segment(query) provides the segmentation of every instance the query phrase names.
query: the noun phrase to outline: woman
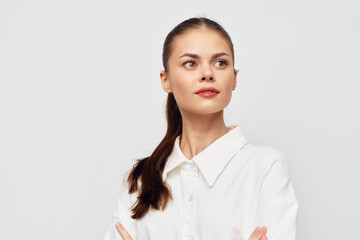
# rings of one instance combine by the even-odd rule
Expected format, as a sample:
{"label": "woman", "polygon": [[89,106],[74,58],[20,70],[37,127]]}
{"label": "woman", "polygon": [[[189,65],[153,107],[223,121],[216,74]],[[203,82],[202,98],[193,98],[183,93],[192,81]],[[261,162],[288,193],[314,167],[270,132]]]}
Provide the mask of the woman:
{"label": "woman", "polygon": [[127,240],[132,239],[187,239],[191,240],[202,239],[208,240],[212,239],[289,240],[295,239],[298,204],[290,179],[287,163],[282,153],[274,148],[249,144],[238,125],[226,126],[223,117],[223,110],[229,103],[237,82],[237,72],[234,68],[234,52],[232,42],[227,32],[217,23],[207,18],[191,18],[177,25],[166,37],[163,48],[163,62],[164,70],[160,72],[161,83],[163,88],[168,94],[166,109],[168,127],[164,139],[149,157],[139,159],[126,177],[112,220],[104,240],[121,239]]}

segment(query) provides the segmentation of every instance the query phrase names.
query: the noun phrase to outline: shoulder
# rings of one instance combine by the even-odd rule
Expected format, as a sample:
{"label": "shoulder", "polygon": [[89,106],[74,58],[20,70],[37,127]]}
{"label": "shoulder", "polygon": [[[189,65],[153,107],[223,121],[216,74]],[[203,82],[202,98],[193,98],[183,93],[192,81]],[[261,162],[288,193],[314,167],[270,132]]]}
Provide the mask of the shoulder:
{"label": "shoulder", "polygon": [[255,159],[261,159],[265,161],[284,160],[285,156],[283,152],[278,149],[274,147],[269,146],[257,145],[249,144],[249,143],[244,147],[243,152],[244,154],[248,155],[248,157]]}
{"label": "shoulder", "polygon": [[240,152],[240,157],[245,158],[247,163],[248,164],[253,165],[260,170],[265,171],[270,169],[274,164],[283,166],[283,168],[287,169],[287,162],[285,154],[283,152],[276,148],[271,146],[257,145],[250,144],[248,143]]}
{"label": "shoulder", "polygon": [[131,236],[135,239],[138,239],[137,234],[137,221],[131,217],[133,213],[132,214],[131,208],[136,198],[135,194],[128,194],[128,187],[125,180],[126,173],[121,175],[123,181],[120,182],[120,189],[116,208],[113,213],[112,222],[105,239],[119,239],[121,238],[118,232],[115,227],[115,222],[120,222]]}

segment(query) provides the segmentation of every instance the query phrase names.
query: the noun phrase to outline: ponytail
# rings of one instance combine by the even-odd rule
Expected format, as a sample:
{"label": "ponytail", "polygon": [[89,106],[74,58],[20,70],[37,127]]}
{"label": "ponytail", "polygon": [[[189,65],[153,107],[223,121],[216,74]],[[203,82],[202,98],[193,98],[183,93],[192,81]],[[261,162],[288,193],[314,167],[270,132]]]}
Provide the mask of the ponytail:
{"label": "ponytail", "polygon": [[[168,158],[172,151],[177,136],[181,135],[182,131],[182,117],[174,97],[173,93],[169,93],[167,99],[166,107],[167,131],[164,138],[149,157],[138,159],[136,163],[128,174],[127,181],[129,188],[129,194],[138,192],[137,200],[131,208],[133,219],[140,219],[147,213],[150,207],[157,210],[164,210],[170,198],[172,199],[171,191],[169,187],[162,179],[162,174]],[[142,184],[137,184],[139,179]]]}

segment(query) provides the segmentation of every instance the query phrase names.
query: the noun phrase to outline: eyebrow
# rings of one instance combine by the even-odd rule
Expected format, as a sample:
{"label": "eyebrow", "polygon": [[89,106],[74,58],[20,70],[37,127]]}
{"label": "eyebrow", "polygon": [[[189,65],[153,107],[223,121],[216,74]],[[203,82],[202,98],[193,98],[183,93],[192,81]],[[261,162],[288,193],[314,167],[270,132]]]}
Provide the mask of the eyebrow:
{"label": "eyebrow", "polygon": [[[197,59],[201,58],[196,54],[186,53],[182,55],[179,58],[185,57],[189,57]],[[219,52],[221,53],[217,53],[213,54],[212,59],[217,58],[221,56],[225,56],[223,55],[229,56],[228,54],[224,52]]]}

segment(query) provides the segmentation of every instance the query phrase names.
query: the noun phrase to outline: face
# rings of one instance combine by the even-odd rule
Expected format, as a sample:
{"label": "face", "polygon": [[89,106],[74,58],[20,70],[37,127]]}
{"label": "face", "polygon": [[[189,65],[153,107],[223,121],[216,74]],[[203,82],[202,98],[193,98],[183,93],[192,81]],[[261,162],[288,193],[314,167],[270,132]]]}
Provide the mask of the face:
{"label": "face", "polygon": [[[234,69],[231,50],[227,40],[219,33],[213,30],[205,29],[193,29],[175,37],[168,62],[168,72],[161,71],[160,76],[163,89],[168,93],[172,92],[182,114],[186,113],[209,114],[221,111],[229,104],[232,95],[232,91],[235,90],[237,73]],[[218,93],[213,95],[205,93],[197,94],[200,89],[205,87],[211,87],[216,89]]]}

